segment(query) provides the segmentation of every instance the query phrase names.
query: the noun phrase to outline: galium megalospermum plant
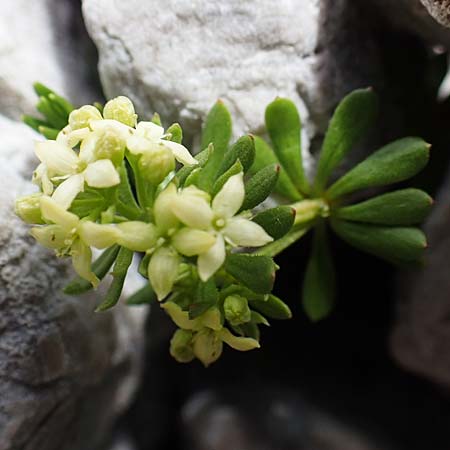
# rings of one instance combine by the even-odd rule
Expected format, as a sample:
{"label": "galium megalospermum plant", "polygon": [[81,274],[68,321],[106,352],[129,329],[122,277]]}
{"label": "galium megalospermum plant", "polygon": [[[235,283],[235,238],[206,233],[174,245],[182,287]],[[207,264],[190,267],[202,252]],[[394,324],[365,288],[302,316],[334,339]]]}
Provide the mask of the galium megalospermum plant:
{"label": "galium megalospermum plant", "polygon": [[[96,287],[110,271],[112,279],[105,297],[96,309],[103,312],[117,304],[134,254],[140,255],[139,272],[149,283],[127,300],[130,305],[158,302],[178,327],[171,340],[170,351],[175,360],[185,363],[197,358],[206,366],[219,359],[224,343],[237,350],[245,351],[259,348],[260,325],[269,325],[268,319],[286,319],[292,317],[289,307],[272,293],[277,266],[272,258],[314,228],[312,253],[306,271],[302,295],[305,311],[312,320],[319,320],[331,312],[335,295],[335,275],[327,238],[328,225],[341,238],[358,248],[396,263],[420,261],[426,245],[424,234],[414,225],[423,221],[431,205],[431,197],[418,189],[404,189],[382,194],[356,204],[348,204],[352,194],[360,190],[388,185],[407,179],[422,169],[428,161],[429,145],[419,138],[401,139],[379,150],[332,183],[329,178],[353,146],[362,138],[375,118],[377,102],[372,90],[357,90],[347,96],[337,108],[325,137],[314,180],[307,179],[303,166],[300,141],[301,123],[295,104],[286,99],[276,99],[266,109],[266,126],[273,148],[260,137],[243,136],[231,145],[232,120],[224,104],[219,100],[210,112],[203,128],[200,151],[194,156],[182,143],[182,128],[176,123],[164,130],[156,113],[150,121],[138,121],[132,102],[127,97],[117,97],[102,105],[85,105],[78,109],[43,85],[36,84],[35,89],[40,98],[37,107],[44,118],[24,117],[24,121],[48,139],[36,143],[35,152],[40,162],[32,177],[40,192],[16,200],[16,212],[26,222],[32,224],[31,234],[40,244],[55,251],[58,256],[70,257],[78,277],[65,288],[66,294],[77,295]],[[276,193],[280,205],[267,210],[261,205],[272,192]],[[92,248],[104,251],[92,263]]]}

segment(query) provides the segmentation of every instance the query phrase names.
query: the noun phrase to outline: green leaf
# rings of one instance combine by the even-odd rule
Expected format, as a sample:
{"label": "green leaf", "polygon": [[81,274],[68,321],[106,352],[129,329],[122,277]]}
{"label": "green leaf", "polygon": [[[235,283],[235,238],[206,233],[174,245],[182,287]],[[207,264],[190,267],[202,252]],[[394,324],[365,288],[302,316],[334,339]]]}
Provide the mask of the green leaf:
{"label": "green leaf", "polygon": [[33,87],[36,94],[40,97],[46,97],[50,94],[54,93],[52,90],[43,84],[39,82],[35,82],[34,84],[33,82]]}
{"label": "green leaf", "polygon": [[283,205],[263,211],[255,216],[252,220],[263,228],[271,236],[275,239],[279,239],[288,233],[291,229],[294,223],[295,215],[295,210],[289,206]]}
{"label": "green leaf", "polygon": [[267,300],[263,301],[259,300],[250,300],[250,305],[252,309],[255,309],[264,315],[270,318],[278,320],[283,320],[292,318],[292,313],[289,307],[282,300],[277,297],[273,295],[269,295]]}
{"label": "green leaf", "polygon": [[260,332],[258,327],[256,323],[252,322],[242,324],[238,326],[242,331],[244,336],[252,338],[258,341],[259,341],[260,337]]}
{"label": "green leaf", "polygon": [[273,260],[268,256],[248,254],[231,254],[227,256],[224,267],[226,271],[237,280],[241,282],[245,286],[257,293],[264,294],[271,292],[275,278],[275,272],[277,267]]}
{"label": "green leaf", "polygon": [[150,283],[148,281],[144,286],[133,294],[126,300],[126,304],[130,306],[136,306],[140,305],[153,303],[157,302],[157,297]]}
{"label": "green leaf", "polygon": [[304,173],[301,150],[301,124],[299,115],[296,106],[290,99],[278,98],[267,106],[265,116],[266,128],[273,144],[276,155],[292,181],[298,190],[303,193],[308,193],[309,189],[309,185]]}
{"label": "green leaf", "polygon": [[138,267],[138,271],[141,276],[148,279],[148,265],[151,258],[151,255],[147,253],[146,253],[141,260],[140,263]]}
{"label": "green leaf", "polygon": [[121,295],[128,269],[132,261],[134,252],[121,246],[112,272],[113,280],[102,303],[94,310],[98,312],[106,311],[116,305]]}
{"label": "green leaf", "polygon": [[232,121],[230,113],[221,100],[219,100],[210,111],[206,119],[202,133],[201,144],[202,149],[207,148],[212,142],[214,149],[202,171],[198,187],[204,190],[209,191],[217,177],[219,168],[220,168],[232,134]]}
{"label": "green leaf", "polygon": [[70,207],[69,211],[75,214],[81,218],[91,215],[93,212],[98,211],[99,213],[104,210],[107,206],[104,197],[96,190],[87,188],[85,192],[81,192],[72,203]]}
{"label": "green leaf", "polygon": [[33,129],[37,132],[40,132],[38,127],[49,127],[49,123],[40,119],[27,115],[22,115],[21,120],[27,125]]}
{"label": "green leaf", "polygon": [[254,137],[250,135],[240,137],[225,154],[218,173],[220,175],[226,172],[229,168],[233,166],[238,159],[241,163],[245,174],[249,170],[252,165],[254,161],[255,155],[255,150]]}
{"label": "green leaf", "polygon": [[211,144],[210,146],[193,157],[198,160],[198,165],[188,165],[181,168],[176,174],[176,178],[180,186],[184,186],[186,180],[189,176],[194,170],[204,166],[208,160],[213,151],[213,147]]}
{"label": "green leaf", "polygon": [[411,225],[421,223],[427,216],[432,206],[433,202],[432,198],[426,193],[418,189],[409,188],[395,191],[381,195],[360,203],[340,208],[336,210],[333,214],[337,218],[360,222],[387,225]]}
{"label": "green leaf", "polygon": [[[92,270],[99,280],[103,279],[116,259],[119,251],[119,246],[114,245],[103,252],[92,265]],[[63,290],[64,293],[70,295],[77,295],[88,291],[93,288],[92,284],[88,281],[80,277],[77,277],[69,283]]]}
{"label": "green leaf", "polygon": [[378,109],[378,100],[376,94],[370,89],[359,89],[352,92],[341,101],[336,109],[328,127],[319,159],[317,172],[315,182],[315,188],[319,193],[323,191],[332,172],[338,166],[353,147],[361,140],[371,127],[376,117]]}
{"label": "green leaf", "polygon": [[302,302],[305,311],[309,318],[314,322],[322,319],[329,315],[334,306],[336,285],[334,264],[332,258],[329,248],[324,223],[315,230],[312,250],[306,270],[303,286]]}
{"label": "green leaf", "polygon": [[214,197],[221,189],[226,182],[230,177],[239,173],[243,171],[243,167],[240,161],[241,160],[237,160],[231,167],[218,178],[214,184],[212,189],[211,192],[212,197]]}
{"label": "green leaf", "polygon": [[273,190],[277,182],[279,174],[280,166],[275,164],[275,165],[266,166],[255,174],[245,185],[245,198],[240,210],[242,211],[251,209],[257,206],[269,196]]}
{"label": "green leaf", "polygon": [[58,135],[60,131],[60,130],[43,126],[39,126],[38,129],[39,133],[49,140],[56,140],[56,138]]}
{"label": "green leaf", "polygon": [[426,238],[422,231],[417,228],[409,227],[400,227],[378,226],[367,224],[363,224],[334,219],[331,222],[332,227],[336,234],[349,244],[363,251],[370,253],[395,264],[399,264],[420,262],[427,246]]}
{"label": "green leaf", "polygon": [[208,309],[217,304],[219,297],[218,291],[215,283],[213,278],[211,278],[205,282],[199,281],[196,292],[196,302],[189,305],[189,318],[192,320],[199,316],[208,310]]}
{"label": "green leaf", "polygon": [[75,109],[73,104],[64,98],[53,92],[48,95],[49,100],[53,103],[53,104],[58,105],[65,114],[65,115],[68,119],[69,114]]}
{"label": "green leaf", "polygon": [[[255,147],[255,160],[249,172],[253,175],[264,168],[271,165],[275,164],[279,165],[280,163],[278,159],[271,148],[262,138],[256,136],[254,137]],[[286,172],[284,168],[280,166],[279,176],[274,191],[287,198],[288,200],[295,201],[302,199],[302,197],[293,184]]]}
{"label": "green leaf", "polygon": [[152,117],[151,120],[151,122],[161,127],[162,127],[162,124],[160,116],[157,112],[155,112]]}
{"label": "green leaf", "polygon": [[36,106],[37,110],[43,114],[53,129],[54,128],[60,130],[67,125],[67,120],[65,115],[61,114],[59,110],[55,110],[55,108],[49,100],[45,97],[40,97],[40,98]]}
{"label": "green leaf", "polygon": [[255,311],[251,311],[251,322],[257,324],[262,324],[266,326],[270,326],[270,325],[266,318],[261,314]]}
{"label": "green leaf", "polygon": [[329,200],[333,200],[342,196],[358,190],[391,184],[405,180],[415,175],[426,166],[429,158],[429,151],[430,145],[420,138],[408,137],[393,142],[380,149],[359,164],[332,185],[327,192],[326,195]]}
{"label": "green leaf", "polygon": [[117,189],[117,198],[116,205],[118,213],[132,220],[136,220],[140,218],[142,214],[142,210],[139,206],[136,200],[132,190],[128,174],[127,165],[126,161],[124,160],[121,166],[117,168],[118,172],[120,176],[120,183]]}
{"label": "green leaf", "polygon": [[181,144],[182,143],[183,135],[182,129],[180,125],[177,123],[173,123],[166,131],[166,133],[171,135],[170,140],[177,143]]}

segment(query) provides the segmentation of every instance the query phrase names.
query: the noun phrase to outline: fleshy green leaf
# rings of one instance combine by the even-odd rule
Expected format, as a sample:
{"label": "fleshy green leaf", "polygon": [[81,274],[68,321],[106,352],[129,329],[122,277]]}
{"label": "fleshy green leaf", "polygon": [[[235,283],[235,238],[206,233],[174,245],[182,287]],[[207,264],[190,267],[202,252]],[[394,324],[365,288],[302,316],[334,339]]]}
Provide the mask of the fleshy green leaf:
{"label": "fleshy green leaf", "polygon": [[39,126],[38,129],[39,133],[49,140],[56,140],[57,137],[60,131],[60,130],[43,126]]}
{"label": "fleshy green leaf", "polygon": [[314,238],[312,250],[306,270],[303,286],[303,290],[302,301],[305,312],[312,321],[317,321],[322,319],[329,315],[334,305],[335,297],[335,272],[331,254],[329,248],[324,223],[316,228]]}
{"label": "fleshy green leaf", "polygon": [[426,238],[422,231],[417,228],[409,227],[398,227],[380,226],[364,224],[334,219],[331,222],[332,227],[336,234],[349,244],[361,250],[375,255],[396,264],[420,262],[427,246]]}
{"label": "fleshy green leaf", "polygon": [[24,123],[33,129],[37,132],[40,132],[38,127],[49,127],[50,125],[49,123],[40,119],[27,115],[23,115],[21,118]]}
{"label": "fleshy green leaf", "polygon": [[[92,265],[92,270],[99,280],[103,279],[116,259],[119,251],[119,246],[114,245],[103,252]],[[63,290],[63,292],[69,295],[77,295],[88,291],[93,288],[92,284],[88,281],[80,277],[77,277],[69,283]]]}
{"label": "fleshy green leaf", "polygon": [[207,162],[202,170],[198,185],[202,189],[209,191],[217,177],[219,169],[221,165],[232,134],[232,121],[230,113],[221,100],[219,100],[210,111],[206,119],[202,133],[201,144],[201,148],[205,149],[212,143],[214,147],[214,151],[210,155]]}
{"label": "fleshy green leaf", "polygon": [[189,304],[189,318],[192,320],[199,316],[205,312],[210,308],[215,305],[216,305],[219,297],[217,288],[214,281],[213,277],[208,280],[209,281],[203,282],[199,281],[196,292],[196,297],[195,303]]}
{"label": "fleshy green leaf", "polygon": [[430,145],[420,138],[409,137],[401,139],[389,144],[377,151],[359,164],[332,185],[326,194],[327,198],[332,200],[358,190],[391,184],[405,180],[413,176],[423,169],[428,162]]}
{"label": "fleshy green leaf", "polygon": [[117,212],[122,215],[132,220],[136,220],[141,217],[142,211],[137,202],[133,193],[131,186],[125,161],[123,161],[122,165],[117,169],[119,173],[120,177],[120,183],[117,189],[117,199],[116,203],[117,207]]}
{"label": "fleshy green leaf", "polygon": [[272,192],[277,182],[279,174],[280,166],[278,165],[270,165],[255,173],[255,174],[245,185],[245,196],[241,211],[251,209],[255,207],[265,200]]}
{"label": "fleshy green leaf", "polygon": [[250,300],[250,305],[252,309],[255,309],[264,315],[270,318],[278,320],[283,320],[292,318],[292,313],[289,307],[282,300],[277,297],[273,295],[269,295],[267,300],[263,301],[259,300]]}
{"label": "fleshy green leaf", "polygon": [[241,160],[237,160],[229,169],[220,176],[219,177],[214,184],[212,189],[211,192],[212,197],[214,197],[220,190],[226,182],[230,177],[239,173],[243,171],[243,167],[240,161]]}
{"label": "fleshy green leaf", "polygon": [[97,191],[93,189],[86,189],[85,192],[81,192],[72,203],[70,207],[70,211],[76,215],[81,218],[92,215],[95,211],[99,213],[105,209],[107,205],[106,206],[105,198]]}
{"label": "fleshy green leaf", "polygon": [[275,152],[279,160],[294,184],[300,192],[305,193],[309,192],[309,185],[304,173],[301,150],[301,126],[300,117],[294,103],[288,99],[278,98],[267,106],[265,114],[266,127],[274,147]]}
{"label": "fleshy green leaf", "polygon": [[292,207],[283,205],[263,211],[255,216],[252,220],[256,223],[263,227],[266,232],[275,239],[279,239],[288,233],[294,224],[295,215],[295,211]]}
{"label": "fleshy green leaf", "polygon": [[157,112],[155,112],[152,117],[151,120],[151,122],[159,126],[162,126],[162,124],[160,116]]}
{"label": "fleshy green leaf", "polygon": [[112,272],[113,280],[102,302],[94,311],[99,312],[105,311],[116,305],[121,295],[128,269],[131,264],[133,257],[133,251],[127,249],[121,246]]}
{"label": "fleshy green leaf", "polygon": [[54,128],[60,130],[66,126],[67,122],[67,117],[58,110],[54,108],[56,107],[45,97],[40,97],[40,98],[36,106],[37,110],[43,114],[53,129]]}
{"label": "fleshy green leaf", "polygon": [[376,118],[378,107],[378,100],[376,94],[370,89],[359,89],[352,92],[341,101],[335,111],[328,128],[320,155],[315,183],[315,189],[319,192],[323,191],[332,172],[342,161],[348,153],[361,139],[368,131]]}
{"label": "fleshy green leaf", "polygon": [[218,173],[220,175],[224,173],[238,160],[240,161],[243,167],[244,173],[246,173],[252,165],[254,161],[255,155],[255,150],[254,137],[250,135],[240,137],[225,154]]}
{"label": "fleshy green leaf", "polygon": [[197,165],[188,165],[181,168],[176,174],[176,178],[180,186],[184,186],[186,180],[193,171],[198,169],[199,167],[203,167],[207,162],[209,158],[213,151],[213,146],[212,143],[209,147],[194,156],[198,163]]}
{"label": "fleshy green leaf", "polygon": [[148,281],[144,286],[133,294],[127,299],[126,304],[131,306],[135,306],[146,304],[154,303],[157,301],[157,297],[150,283]]}
{"label": "fleshy green leaf", "polygon": [[390,225],[411,225],[421,223],[427,216],[432,206],[433,202],[432,198],[426,193],[418,189],[409,188],[387,193],[357,204],[347,206],[337,209],[334,213],[335,217],[348,220],[375,224]]}
{"label": "fleshy green leaf", "polygon": [[277,267],[273,260],[269,256],[246,254],[229,254],[226,260],[224,267],[226,271],[245,286],[257,293],[264,294],[271,292],[275,277],[275,272]]}
{"label": "fleshy green leaf", "polygon": [[176,142],[180,144],[182,143],[183,135],[182,129],[180,125],[177,123],[173,123],[166,131],[166,133],[171,135],[170,140],[174,142]]}
{"label": "fleshy green leaf", "polygon": [[[253,175],[254,174],[266,167],[275,164],[280,165],[279,161],[272,149],[262,138],[256,136],[254,137],[255,147],[255,160],[249,172]],[[292,201],[299,201],[302,197],[293,184],[286,172],[284,168],[280,166],[279,176],[274,191]]]}

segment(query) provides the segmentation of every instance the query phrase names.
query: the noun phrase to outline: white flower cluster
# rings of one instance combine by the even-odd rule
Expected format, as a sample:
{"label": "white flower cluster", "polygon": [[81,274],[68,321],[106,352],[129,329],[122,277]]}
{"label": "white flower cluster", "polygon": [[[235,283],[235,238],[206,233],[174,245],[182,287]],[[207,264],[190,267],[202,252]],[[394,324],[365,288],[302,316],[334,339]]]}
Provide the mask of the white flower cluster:
{"label": "white flower cluster", "polygon": [[[56,251],[57,256],[71,256],[76,273],[96,287],[99,281],[91,267],[92,248],[105,249],[117,244],[132,251],[146,253],[148,261],[148,277],[159,301],[165,300],[173,291],[184,263],[195,265],[199,279],[204,283],[218,272],[232,247],[259,247],[273,240],[261,226],[250,220],[248,214],[239,212],[244,201],[245,192],[243,172],[230,176],[215,196],[193,185],[179,188],[175,178],[170,179],[177,161],[183,165],[193,165],[199,163],[182,144],[173,141],[160,125],[150,122],[138,122],[132,102],[127,97],[119,97],[108,102],[102,112],[89,104],[71,112],[67,126],[60,131],[56,139],[36,143],[35,152],[40,162],[32,179],[41,188],[39,193],[19,199],[16,204],[16,211],[21,218],[35,225],[30,232],[40,244]],[[239,350],[248,350],[260,346],[255,339],[234,336],[223,325],[222,315],[215,306],[194,320],[174,302],[166,301],[163,306],[181,330],[172,339],[172,352],[178,360],[190,360],[195,356],[207,366],[221,354],[222,341]],[[138,204],[143,213],[138,219],[115,215],[115,203],[124,180],[120,169],[133,158],[139,165],[133,166],[135,183],[142,182],[153,189],[154,194],[147,204]],[[112,192],[106,209],[110,214],[88,214],[81,217],[71,207],[84,191]]]}

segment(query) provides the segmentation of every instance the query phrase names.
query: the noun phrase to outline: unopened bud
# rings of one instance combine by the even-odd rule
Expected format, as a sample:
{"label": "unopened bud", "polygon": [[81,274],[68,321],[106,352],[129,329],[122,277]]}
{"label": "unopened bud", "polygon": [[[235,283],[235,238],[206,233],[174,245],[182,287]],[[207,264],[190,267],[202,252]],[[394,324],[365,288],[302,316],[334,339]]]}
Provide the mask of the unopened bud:
{"label": "unopened bud", "polygon": [[144,178],[151,183],[156,185],[163,181],[168,174],[175,168],[175,158],[170,150],[162,146],[161,146],[151,151],[146,152],[139,158],[139,168]]}
{"label": "unopened bud", "polygon": [[193,350],[193,343],[192,345],[193,333],[188,330],[178,329],[174,334],[170,342],[170,353],[176,361],[183,363],[187,363],[193,360],[195,356]]}
{"label": "unopened bud", "polygon": [[108,159],[112,161],[114,165],[118,165],[123,161],[126,143],[122,135],[118,130],[111,126],[100,129],[95,132],[96,136],[96,141],[94,149],[94,154],[97,159]]}
{"label": "unopened bud", "polygon": [[234,326],[242,324],[251,321],[251,311],[249,308],[247,300],[245,298],[238,295],[231,295],[226,298],[224,302],[224,309],[225,317],[230,324]]}
{"label": "unopened bud", "polygon": [[69,125],[72,130],[77,130],[82,128],[89,127],[90,122],[93,120],[101,120],[102,118],[101,114],[97,108],[91,105],[85,105],[80,108],[72,111],[69,116]]}
{"label": "unopened bud", "polygon": [[15,203],[15,212],[21,219],[27,223],[34,224],[44,224],[41,214],[40,201],[42,194],[40,193],[25,196],[17,199]]}
{"label": "unopened bud", "polygon": [[207,328],[204,328],[195,335],[193,339],[193,348],[194,354],[206,367],[217,360],[220,356],[222,352],[223,348],[223,343],[219,336],[217,332]]}
{"label": "unopened bud", "polygon": [[124,96],[119,96],[107,102],[103,110],[103,114],[105,119],[111,119],[116,120],[122,123],[131,127],[135,127],[137,119],[135,112],[134,106],[130,99]]}

